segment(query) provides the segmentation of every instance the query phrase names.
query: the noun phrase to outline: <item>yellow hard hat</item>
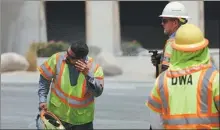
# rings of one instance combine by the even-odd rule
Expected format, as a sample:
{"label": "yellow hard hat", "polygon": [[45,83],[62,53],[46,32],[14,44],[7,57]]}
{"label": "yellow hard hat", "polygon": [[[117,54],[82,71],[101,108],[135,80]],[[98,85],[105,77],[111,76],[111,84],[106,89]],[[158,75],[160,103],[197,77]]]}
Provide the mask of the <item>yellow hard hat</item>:
{"label": "yellow hard hat", "polygon": [[196,26],[192,24],[185,24],[181,26],[180,26],[176,33],[175,40],[175,41],[172,45],[173,48],[180,51],[191,52],[197,51],[202,49],[206,47],[209,43],[209,42],[204,36],[201,30]]}
{"label": "yellow hard hat", "polygon": [[48,111],[41,111],[39,115],[38,115],[36,120],[37,122],[36,121],[37,128],[38,130],[45,129],[51,129],[49,130],[53,129],[56,130],[60,129],[64,130],[65,129],[60,120],[52,113]]}

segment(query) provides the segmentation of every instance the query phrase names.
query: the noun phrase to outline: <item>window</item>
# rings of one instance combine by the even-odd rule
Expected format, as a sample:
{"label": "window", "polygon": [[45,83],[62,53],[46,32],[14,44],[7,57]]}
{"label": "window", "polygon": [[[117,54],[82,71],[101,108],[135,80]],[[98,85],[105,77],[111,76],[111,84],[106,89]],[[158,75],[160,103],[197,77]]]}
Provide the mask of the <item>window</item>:
{"label": "window", "polygon": [[120,1],[120,16],[121,36],[121,42],[127,42],[135,40],[141,43],[144,48],[151,49],[157,48],[162,49],[165,43],[167,37],[164,35],[162,26],[161,25],[161,20],[158,16],[162,13],[163,9],[166,5],[169,2],[165,1]]}
{"label": "window", "polygon": [[46,4],[46,13],[47,27],[47,31],[48,41],[52,40],[59,41],[61,41],[60,40],[69,42],[70,41],[76,41],[82,39],[84,39],[86,34],[85,31],[86,30],[85,27],[86,22],[85,21],[85,2],[83,1],[47,1]]}
{"label": "window", "polygon": [[204,5],[205,19],[205,37],[209,39],[210,42],[209,47],[212,48],[219,48],[220,40],[220,1],[204,1]]}

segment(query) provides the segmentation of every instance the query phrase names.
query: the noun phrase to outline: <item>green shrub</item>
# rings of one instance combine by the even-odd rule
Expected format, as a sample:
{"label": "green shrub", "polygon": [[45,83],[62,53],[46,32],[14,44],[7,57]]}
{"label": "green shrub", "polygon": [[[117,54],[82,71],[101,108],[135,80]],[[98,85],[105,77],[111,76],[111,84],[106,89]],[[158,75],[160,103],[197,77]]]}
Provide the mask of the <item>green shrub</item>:
{"label": "green shrub", "polygon": [[141,44],[135,40],[131,42],[122,42],[121,47],[122,51],[124,56],[136,56],[138,53],[138,49],[143,47],[141,45]]}
{"label": "green shrub", "polygon": [[37,69],[37,55],[36,50],[37,52],[37,46],[38,48],[37,44],[33,43],[32,43],[29,48],[25,55],[25,57],[27,60],[29,64],[29,69],[28,67],[27,71],[36,71]]}
{"label": "green shrub", "polygon": [[69,45],[68,43],[62,42],[51,42],[47,43],[33,43],[36,44],[37,52],[38,57],[49,57],[58,52],[66,51],[68,49]]}

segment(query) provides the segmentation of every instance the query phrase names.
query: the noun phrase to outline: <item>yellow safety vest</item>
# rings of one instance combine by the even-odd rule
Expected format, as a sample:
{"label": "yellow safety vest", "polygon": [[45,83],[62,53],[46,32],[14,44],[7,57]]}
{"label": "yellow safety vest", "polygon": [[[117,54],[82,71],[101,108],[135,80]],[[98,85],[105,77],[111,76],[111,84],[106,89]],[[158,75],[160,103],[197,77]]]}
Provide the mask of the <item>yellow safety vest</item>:
{"label": "yellow safety vest", "polygon": [[[44,64],[39,67],[39,70],[42,75],[49,80],[53,78],[53,80],[51,86],[51,91],[49,99],[48,108],[48,110],[55,114],[59,119],[65,122],[75,125],[79,125],[91,122],[94,118],[94,96],[88,91],[87,87],[87,83],[85,77],[82,73],[80,73],[78,78],[77,83],[74,87],[70,83],[69,70],[68,66],[65,62],[65,57],[64,53],[56,53],[47,60]],[[91,62],[91,67],[90,69],[93,74],[94,72],[94,77],[102,82],[103,82],[104,75],[102,69],[99,65],[94,63],[92,58],[89,57],[89,65]]]}
{"label": "yellow safety vest", "polygon": [[161,63],[163,65],[169,66],[170,62],[170,58],[172,54],[173,49],[171,45],[174,41],[174,38],[169,38],[171,39],[168,39],[163,50],[163,55]]}
{"label": "yellow safety vest", "polygon": [[146,104],[149,108],[155,112],[160,113],[163,120],[163,125],[165,129],[219,129],[220,127],[219,120],[220,122],[220,115],[219,80],[219,71],[212,67],[208,66],[203,66],[203,70],[201,67],[197,67],[185,70],[179,71],[175,71],[171,72],[167,70],[158,77],[154,87],[150,95]]}

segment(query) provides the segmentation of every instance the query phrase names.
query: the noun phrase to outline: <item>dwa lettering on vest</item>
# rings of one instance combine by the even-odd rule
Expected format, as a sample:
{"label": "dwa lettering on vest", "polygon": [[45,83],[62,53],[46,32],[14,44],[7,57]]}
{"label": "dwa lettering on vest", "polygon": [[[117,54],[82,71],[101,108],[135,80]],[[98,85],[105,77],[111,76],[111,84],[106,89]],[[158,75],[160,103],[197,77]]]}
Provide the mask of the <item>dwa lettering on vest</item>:
{"label": "dwa lettering on vest", "polygon": [[193,84],[192,81],[192,75],[183,75],[185,76],[175,77],[177,78],[172,78],[172,85],[178,85],[176,84],[181,85],[192,85]]}

